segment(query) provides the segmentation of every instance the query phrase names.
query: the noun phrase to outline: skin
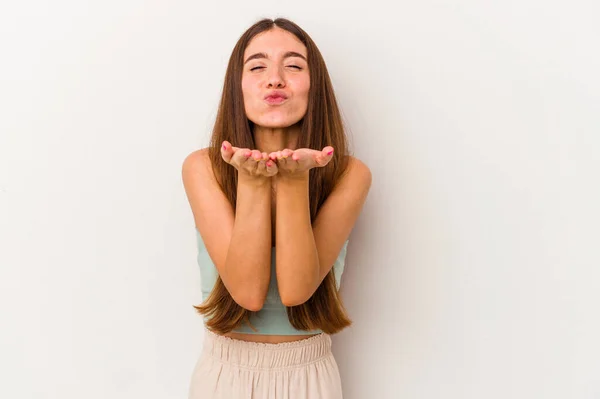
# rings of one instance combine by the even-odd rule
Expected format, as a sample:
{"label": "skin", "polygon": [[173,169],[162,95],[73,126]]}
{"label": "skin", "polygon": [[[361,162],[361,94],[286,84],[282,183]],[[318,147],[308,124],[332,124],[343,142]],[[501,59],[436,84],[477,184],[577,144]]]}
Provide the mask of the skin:
{"label": "skin", "polygon": [[[238,169],[257,177],[272,177],[278,174],[288,177],[306,172],[312,168],[325,166],[331,160],[334,148],[330,146],[325,147],[321,152],[310,149],[296,149],[297,138],[300,133],[299,123],[306,113],[310,83],[306,47],[292,34],[277,27],[253,37],[246,49],[244,55],[245,62],[242,77],[242,88],[246,113],[249,119],[255,124],[254,137],[258,149],[239,149],[227,141],[223,142],[222,153],[224,160]],[[263,97],[273,90],[284,91],[288,97],[282,104],[268,104]],[[284,57],[290,51],[305,57]],[[251,56],[262,53],[268,58],[255,58]]]}
{"label": "skin", "polygon": [[[239,148],[226,141],[222,145],[221,151],[223,159],[238,170],[260,180],[269,178],[274,188],[280,178],[288,179],[301,176],[312,168],[325,166],[332,159],[333,147],[327,146],[321,152],[310,149],[296,149],[296,144],[300,129],[299,123],[306,113],[310,83],[306,47],[292,34],[278,27],[255,36],[246,48],[244,55],[245,62],[242,77],[242,88],[246,114],[254,124],[255,128],[253,133],[257,149]],[[310,335],[266,335],[231,332],[226,335],[232,338],[256,342],[276,343],[294,341],[310,337]],[[279,104],[268,104],[263,97],[273,90],[284,91],[288,98]],[[304,56],[285,57],[288,52],[294,52]],[[257,53],[263,53],[268,57],[252,58]],[[275,237],[275,225],[272,233]]]}
{"label": "skin", "polygon": [[[295,306],[308,300],[331,269],[345,241],[349,236],[365,202],[371,183],[371,173],[366,165],[354,157],[349,157],[348,169],[322,206],[315,220],[311,224],[309,212],[309,172],[312,168],[325,166],[331,161],[334,149],[328,145],[320,151],[296,147],[301,130],[299,123],[307,112],[310,75],[306,61],[307,52],[305,46],[292,34],[277,27],[253,37],[245,50],[242,89],[246,114],[255,126],[253,133],[257,149],[237,148],[234,143],[222,142],[221,153],[223,159],[238,170],[238,199],[243,206],[237,211],[244,215],[243,222],[235,223],[235,214],[214,178],[206,149],[196,150],[186,158],[183,167],[183,180],[198,229],[204,232],[203,238],[225,283],[231,287],[232,296],[247,309],[260,309],[268,287],[269,270],[263,267],[270,256],[270,249],[277,243],[276,259],[277,281],[281,300],[287,306]],[[262,335],[231,332],[227,336],[242,340],[269,343],[278,343],[305,339],[310,335]],[[268,104],[264,97],[274,90],[282,91],[288,98],[279,104]],[[244,237],[251,233],[258,239],[256,244],[249,245]],[[261,218],[271,219],[271,229]],[[267,57],[253,57],[261,52]],[[297,54],[292,57],[285,57],[291,52]],[[234,242],[234,251],[229,245]]]}

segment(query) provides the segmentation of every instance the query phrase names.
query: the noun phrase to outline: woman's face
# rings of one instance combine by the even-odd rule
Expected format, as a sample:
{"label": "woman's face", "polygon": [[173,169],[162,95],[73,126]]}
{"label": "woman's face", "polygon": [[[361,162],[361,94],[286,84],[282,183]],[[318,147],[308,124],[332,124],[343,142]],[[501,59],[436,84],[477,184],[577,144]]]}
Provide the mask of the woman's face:
{"label": "woman's face", "polygon": [[291,33],[280,28],[276,27],[257,35],[250,41],[244,53],[244,61],[242,77],[242,88],[246,114],[253,123],[259,126],[271,128],[279,128],[291,126],[302,119],[307,110],[310,79],[308,68],[306,47]]}

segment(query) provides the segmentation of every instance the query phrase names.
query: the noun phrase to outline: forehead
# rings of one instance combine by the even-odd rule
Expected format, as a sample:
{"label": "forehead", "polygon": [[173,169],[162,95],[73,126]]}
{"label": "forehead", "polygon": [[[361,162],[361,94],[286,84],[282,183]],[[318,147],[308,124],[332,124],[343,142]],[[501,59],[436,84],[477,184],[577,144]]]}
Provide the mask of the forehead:
{"label": "forehead", "polygon": [[265,53],[270,56],[273,56],[290,51],[298,52],[306,57],[307,55],[307,50],[303,43],[293,34],[281,28],[276,27],[274,28],[256,35],[249,43],[244,52],[244,58],[256,53]]}

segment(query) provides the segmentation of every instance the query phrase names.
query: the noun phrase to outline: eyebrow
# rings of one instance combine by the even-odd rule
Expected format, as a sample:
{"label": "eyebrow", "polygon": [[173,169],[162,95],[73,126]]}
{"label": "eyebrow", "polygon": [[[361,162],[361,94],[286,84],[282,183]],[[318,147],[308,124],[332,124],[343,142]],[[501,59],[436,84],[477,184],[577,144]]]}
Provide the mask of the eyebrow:
{"label": "eyebrow", "polygon": [[[266,58],[268,59],[269,58],[266,53],[257,53],[248,57],[244,63],[245,64],[251,60],[256,59]],[[294,57],[298,57],[304,59],[306,62],[306,57],[299,53],[292,51],[287,51],[283,56],[284,60],[285,58]]]}

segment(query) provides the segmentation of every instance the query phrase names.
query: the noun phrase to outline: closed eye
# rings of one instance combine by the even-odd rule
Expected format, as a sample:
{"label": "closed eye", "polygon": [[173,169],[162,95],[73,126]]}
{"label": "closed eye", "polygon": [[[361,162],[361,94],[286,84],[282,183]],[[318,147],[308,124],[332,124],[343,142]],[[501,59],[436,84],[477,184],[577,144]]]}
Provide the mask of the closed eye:
{"label": "closed eye", "polygon": [[[303,69],[299,66],[295,65],[288,65],[288,67],[292,68],[296,68],[297,70],[301,70]],[[261,66],[257,66],[249,69],[251,70],[249,71],[253,71],[258,69],[262,69],[265,67]]]}

